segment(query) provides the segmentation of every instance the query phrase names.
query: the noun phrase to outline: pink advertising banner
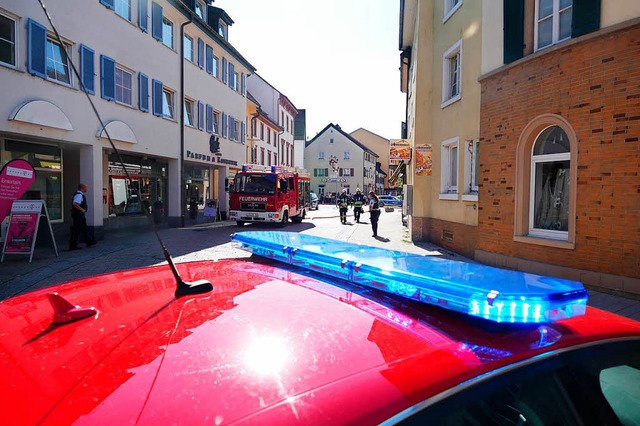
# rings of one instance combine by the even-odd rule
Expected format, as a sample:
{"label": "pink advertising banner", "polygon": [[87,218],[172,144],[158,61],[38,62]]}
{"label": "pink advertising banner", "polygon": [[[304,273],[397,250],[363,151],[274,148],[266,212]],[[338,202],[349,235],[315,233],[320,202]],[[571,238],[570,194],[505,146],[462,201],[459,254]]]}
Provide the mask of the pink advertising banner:
{"label": "pink advertising banner", "polygon": [[13,201],[19,199],[25,193],[35,180],[36,176],[34,168],[28,161],[20,159],[10,160],[0,171],[0,222],[2,222],[10,212]]}
{"label": "pink advertising banner", "polygon": [[36,213],[12,214],[4,250],[5,253],[31,253],[36,234],[37,227],[40,215],[40,211]]}

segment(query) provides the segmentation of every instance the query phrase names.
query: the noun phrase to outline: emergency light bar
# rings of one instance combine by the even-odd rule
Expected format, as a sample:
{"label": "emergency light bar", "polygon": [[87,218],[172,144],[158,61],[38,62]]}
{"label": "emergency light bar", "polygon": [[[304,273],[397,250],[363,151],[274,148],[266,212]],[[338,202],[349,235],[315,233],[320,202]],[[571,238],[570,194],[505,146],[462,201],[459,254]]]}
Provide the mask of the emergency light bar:
{"label": "emergency light bar", "polygon": [[241,248],[261,256],[298,266],[404,297],[495,322],[508,323],[544,323],[585,314],[588,295],[581,282],[543,276],[469,263],[378,248],[297,233],[273,231],[251,231],[231,234],[231,240],[241,243]]}

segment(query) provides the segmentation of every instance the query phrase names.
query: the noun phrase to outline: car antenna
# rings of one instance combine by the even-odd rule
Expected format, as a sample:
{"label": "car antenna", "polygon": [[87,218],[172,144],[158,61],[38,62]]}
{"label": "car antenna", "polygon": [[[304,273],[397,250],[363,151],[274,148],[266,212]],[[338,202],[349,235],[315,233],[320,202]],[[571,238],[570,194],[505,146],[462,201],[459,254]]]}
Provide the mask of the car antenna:
{"label": "car antenna", "polygon": [[[176,281],[177,285],[175,293],[176,297],[193,294],[197,294],[212,291],[213,287],[211,283],[206,280],[199,280],[192,282],[186,282],[181,278],[173,260],[170,255],[160,236],[150,213],[144,205],[142,209],[161,247],[164,256],[170,267]],[[124,162],[118,150],[112,140],[107,129],[96,108],[87,90],[79,73],[72,60],[65,49],[61,49],[63,53],[66,57],[74,73],[80,84],[81,89],[85,94],[108,140],[111,147],[114,151],[129,181],[132,181],[128,171],[124,165]],[[43,10],[45,15],[55,34],[57,42],[62,46],[64,45],[62,40],[42,0],[38,0]],[[142,201],[140,186],[139,184],[137,190],[138,199]]]}

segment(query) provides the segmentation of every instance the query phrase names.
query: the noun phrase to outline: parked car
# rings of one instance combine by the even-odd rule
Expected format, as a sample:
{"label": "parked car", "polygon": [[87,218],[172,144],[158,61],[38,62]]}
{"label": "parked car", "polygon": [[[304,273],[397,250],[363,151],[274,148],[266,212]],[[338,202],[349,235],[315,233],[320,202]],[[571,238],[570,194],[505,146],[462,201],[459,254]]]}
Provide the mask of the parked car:
{"label": "parked car", "polygon": [[317,195],[313,192],[311,192],[310,195],[310,208],[313,210],[318,210],[319,208],[319,199]]}
{"label": "parked car", "polygon": [[389,195],[380,195],[379,197],[378,195],[379,201],[379,205],[380,207],[384,207],[385,205],[394,206],[402,206],[402,199],[398,197]]}
{"label": "parked car", "polygon": [[[252,258],[189,262],[174,266],[160,265],[91,277],[31,292],[0,302],[0,401],[3,426],[43,424],[200,424],[285,425],[396,424],[404,422],[441,425],[448,424],[637,424],[640,420],[640,323],[586,306],[587,294],[581,283],[342,242],[298,233],[258,231],[234,233],[233,240],[255,254]],[[175,285],[177,272],[195,283]]]}

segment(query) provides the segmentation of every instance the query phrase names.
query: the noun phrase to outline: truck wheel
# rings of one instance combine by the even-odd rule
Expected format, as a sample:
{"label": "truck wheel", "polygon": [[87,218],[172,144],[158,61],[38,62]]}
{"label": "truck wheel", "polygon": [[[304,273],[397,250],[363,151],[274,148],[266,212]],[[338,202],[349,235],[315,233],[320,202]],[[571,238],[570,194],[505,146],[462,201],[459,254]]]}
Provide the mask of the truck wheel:
{"label": "truck wheel", "polygon": [[283,214],[283,216],[282,220],[279,225],[281,226],[279,227],[285,227],[287,224],[289,219],[288,214],[289,213],[285,211]]}
{"label": "truck wheel", "polygon": [[245,222],[243,221],[236,221],[237,226],[242,227],[244,226]]}

